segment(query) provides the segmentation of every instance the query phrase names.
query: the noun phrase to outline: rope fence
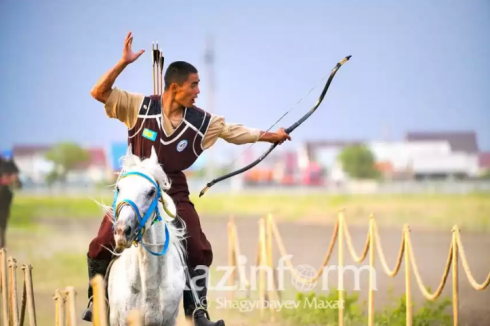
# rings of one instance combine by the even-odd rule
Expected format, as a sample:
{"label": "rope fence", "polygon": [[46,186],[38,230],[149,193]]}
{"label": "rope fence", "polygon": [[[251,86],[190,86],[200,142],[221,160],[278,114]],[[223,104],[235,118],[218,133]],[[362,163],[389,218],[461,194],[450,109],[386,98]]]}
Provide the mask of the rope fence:
{"label": "rope fence", "polygon": [[18,267],[16,259],[11,256],[7,257],[7,250],[4,248],[0,248],[0,276],[1,280],[0,285],[0,289],[2,305],[2,325],[15,326],[20,326],[24,325],[25,318],[27,313],[29,321],[29,326],[37,326],[35,309],[33,283],[32,280],[32,266],[28,264],[22,265],[24,283],[23,284],[23,291],[21,301],[20,312],[19,309],[19,305],[17,289],[17,267]]}
{"label": "rope fence", "polygon": [[[273,240],[275,240],[278,249],[296,280],[303,284],[314,284],[322,275],[325,267],[329,262],[335,246],[337,244],[338,256],[338,277],[339,301],[342,302],[344,298],[344,280],[342,270],[344,266],[345,248],[356,263],[362,263],[369,254],[368,326],[374,326],[374,289],[373,285],[375,256],[376,252],[384,272],[390,277],[395,277],[399,272],[402,261],[405,260],[406,326],[412,326],[412,287],[411,268],[414,274],[416,283],[424,298],[431,301],[436,300],[441,294],[446,284],[449,273],[452,268],[452,287],[453,325],[459,325],[459,316],[458,259],[461,259],[462,266],[470,285],[476,290],[481,291],[487,288],[490,283],[490,272],[483,283],[478,283],[471,273],[458,227],[454,225],[445,268],[441,280],[436,290],[432,294],[427,290],[422,280],[413,250],[410,229],[408,225],[403,226],[400,245],[395,265],[391,270],[386,260],[374,215],[372,213],[369,220],[369,228],[361,254],[359,255],[354,248],[347,223],[343,211],[339,211],[329,245],[323,261],[315,276],[306,278],[298,274],[287,254],[283,241],[273,217],[271,214],[259,220],[259,229],[258,250],[256,258],[256,266],[273,270]],[[229,265],[235,267],[233,273],[227,283],[232,287],[237,279],[247,289],[249,297],[251,283],[247,278],[242,268],[238,268],[237,263],[241,255],[237,229],[233,216],[228,223],[228,255]],[[276,280],[273,275],[269,277],[269,286],[266,292],[265,287],[265,272],[263,268],[258,268],[259,276],[259,300],[264,303],[270,298],[277,299],[280,295],[278,289],[271,289],[271,284],[275,284]],[[344,326],[344,312],[343,305],[339,305],[338,314],[338,326]],[[270,321],[275,322],[275,312],[272,305],[270,305]],[[265,307],[261,303],[261,317],[264,317]],[[231,290],[229,295],[232,299],[234,294]]]}
{"label": "rope fence", "polygon": [[[16,326],[23,326],[25,322],[27,313],[29,322],[29,326],[37,326],[37,319],[35,306],[34,289],[32,277],[32,271],[33,267],[29,264],[23,264],[21,268],[23,272],[23,291],[20,304],[20,312],[19,309],[19,304],[17,286],[17,269],[18,265],[15,258],[7,255],[7,248],[0,248],[0,288],[2,307],[1,325]],[[56,314],[55,318],[56,326],[76,326],[76,293],[74,287],[68,287],[62,291],[56,290],[54,297],[56,304]]]}

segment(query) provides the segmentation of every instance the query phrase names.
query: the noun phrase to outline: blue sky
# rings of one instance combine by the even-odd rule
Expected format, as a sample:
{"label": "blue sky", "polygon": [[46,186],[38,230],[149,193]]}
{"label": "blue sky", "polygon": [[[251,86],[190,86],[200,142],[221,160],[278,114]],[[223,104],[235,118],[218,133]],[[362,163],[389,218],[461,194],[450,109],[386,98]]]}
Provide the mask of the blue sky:
{"label": "blue sky", "polygon": [[[320,108],[292,134],[293,140],[328,139],[401,139],[409,130],[476,130],[481,149],[490,150],[490,4],[489,0],[459,1],[307,1],[196,1],[64,0],[1,0],[0,5],[0,73],[0,105],[1,111],[0,148],[8,148],[14,144],[41,144],[70,139],[88,145],[106,145],[112,141],[125,141],[125,127],[117,121],[106,117],[102,105],[91,98],[89,91],[99,77],[120,59],[125,34],[131,30],[134,35],[134,50],[147,49],[147,53],[124,71],[115,84],[119,88],[148,94],[152,93],[151,42],[158,40],[168,62],[185,59],[199,67],[202,83],[197,106],[224,116],[229,121],[263,129],[267,129],[324,77],[347,54],[353,58],[338,72]],[[216,85],[215,108],[209,109],[209,77],[203,58],[206,35],[213,35],[216,55],[215,74]],[[321,84],[275,127],[291,125],[313,105],[322,89]],[[233,147],[221,141],[217,147],[223,149]],[[267,148],[264,143],[255,148]],[[290,142],[283,147],[295,146]]]}

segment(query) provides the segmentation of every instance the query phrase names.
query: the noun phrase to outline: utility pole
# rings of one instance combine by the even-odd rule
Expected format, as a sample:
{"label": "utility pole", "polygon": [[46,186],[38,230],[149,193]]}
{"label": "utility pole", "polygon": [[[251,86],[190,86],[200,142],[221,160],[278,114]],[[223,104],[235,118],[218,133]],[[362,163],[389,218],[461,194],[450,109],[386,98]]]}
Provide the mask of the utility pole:
{"label": "utility pole", "polygon": [[[215,114],[215,87],[214,64],[215,60],[214,49],[214,44],[212,36],[208,35],[206,39],[204,58],[205,65],[207,70],[208,80],[207,108],[205,109],[210,113]],[[214,170],[214,146],[213,146],[207,150],[206,149],[208,159],[206,163],[206,178],[208,179],[212,178]]]}

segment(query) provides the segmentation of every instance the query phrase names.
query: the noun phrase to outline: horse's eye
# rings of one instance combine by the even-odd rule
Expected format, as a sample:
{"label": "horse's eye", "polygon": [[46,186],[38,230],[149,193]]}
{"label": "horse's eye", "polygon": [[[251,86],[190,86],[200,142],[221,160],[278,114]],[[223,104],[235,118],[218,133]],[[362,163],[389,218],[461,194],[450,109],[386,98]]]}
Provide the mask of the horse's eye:
{"label": "horse's eye", "polygon": [[155,192],[155,189],[153,188],[149,190],[147,194],[148,197],[150,197],[154,196]]}
{"label": "horse's eye", "polygon": [[119,190],[119,186],[116,186],[116,191],[119,192],[120,188]]}

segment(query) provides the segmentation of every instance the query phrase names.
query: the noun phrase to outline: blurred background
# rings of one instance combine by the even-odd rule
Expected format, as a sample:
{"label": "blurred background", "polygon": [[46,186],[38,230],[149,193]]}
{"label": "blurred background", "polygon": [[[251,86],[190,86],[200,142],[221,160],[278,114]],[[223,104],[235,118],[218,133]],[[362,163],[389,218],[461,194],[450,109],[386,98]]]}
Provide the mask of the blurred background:
{"label": "blurred background", "polygon": [[[333,66],[348,54],[353,57],[339,70],[318,110],[291,134],[292,140],[278,147],[259,165],[212,187],[202,199],[196,196],[210,180],[255,161],[270,145],[264,143],[236,146],[220,140],[186,171],[193,199],[203,220],[204,228],[215,248],[217,262],[227,261],[224,233],[229,215],[238,218],[250,240],[249,257],[254,255],[258,218],[273,212],[285,230],[297,230],[297,223],[323,226],[324,236],[289,239],[289,247],[299,251],[321,245],[318,255],[305,256],[303,263],[320,264],[337,211],[344,207],[351,221],[362,225],[357,247],[362,247],[369,214],[375,213],[394,247],[391,260],[395,260],[401,226],[406,223],[430,233],[420,235],[420,261],[428,247],[438,253],[426,261],[436,265],[434,275],[428,266],[424,280],[438,284],[446,257],[451,227],[456,223],[469,233],[468,255],[473,251],[474,276],[483,280],[490,267],[484,248],[488,248],[490,205],[490,4],[489,0],[464,1],[291,1],[287,2],[237,1],[119,1],[1,0],[0,5],[0,110],[1,114],[0,143],[1,157],[15,160],[23,188],[15,190],[7,231],[7,249],[20,260],[53,266],[57,272],[35,270],[35,284],[40,284],[36,296],[51,296],[55,288],[77,285],[79,308],[84,307],[86,276],[85,255],[89,241],[95,236],[103,213],[93,199],[110,203],[115,177],[126,149],[127,128],[117,120],[107,118],[103,106],[89,95],[93,85],[122,56],[123,42],[128,30],[134,34],[133,50],[146,49],[145,53],[121,73],[114,85],[123,90],[149,95],[153,92],[151,44],[157,41],[165,58],[165,66],[176,60],[188,61],[199,69],[201,93],[195,105],[232,122],[267,131],[286,111],[291,110],[271,131],[291,126],[314,105]],[[468,325],[482,325],[481,320],[490,320],[488,310],[475,303],[490,299],[488,293],[469,290],[463,316]],[[49,301],[39,305],[41,325],[54,321],[54,308]],[[404,293],[403,277],[395,286]],[[442,231],[441,241],[432,240]]]}
{"label": "blurred background", "polygon": [[[320,108],[292,134],[293,141],[279,147],[257,167],[220,185],[223,192],[235,182],[238,189],[262,187],[312,187],[340,191],[353,179],[379,174],[385,185],[380,190],[424,191],[428,182],[445,182],[447,191],[460,191],[462,185],[487,188],[490,146],[489,46],[489,4],[485,1],[466,3],[462,1],[395,3],[389,1],[370,3],[351,1],[343,4],[307,0],[279,5],[252,1],[242,4],[217,1],[209,4],[196,1],[180,4],[152,1],[134,2],[1,1],[2,51],[0,58],[2,74],[1,100],[3,126],[0,130],[0,145],[4,156],[14,156],[20,169],[25,191],[42,192],[59,184],[50,174],[58,163],[47,154],[62,142],[81,149],[68,163],[64,187],[85,192],[111,180],[125,151],[126,133],[123,123],[106,117],[103,106],[89,95],[91,87],[121,57],[124,38],[129,30],[134,34],[133,50],[146,49],[146,53],[126,69],[115,82],[115,86],[125,90],[146,94],[152,94],[151,42],[158,41],[167,65],[175,60],[187,60],[198,68],[202,83],[197,105],[232,122],[266,130],[284,113],[302,99],[273,129],[290,126],[313,106],[331,69],[347,54],[353,57],[337,74]],[[187,173],[200,189],[207,179],[244,165],[258,157],[268,144],[236,146],[221,142],[205,153]],[[347,170],[340,154],[356,145],[354,152],[344,158],[364,157],[374,170],[362,176]]]}

